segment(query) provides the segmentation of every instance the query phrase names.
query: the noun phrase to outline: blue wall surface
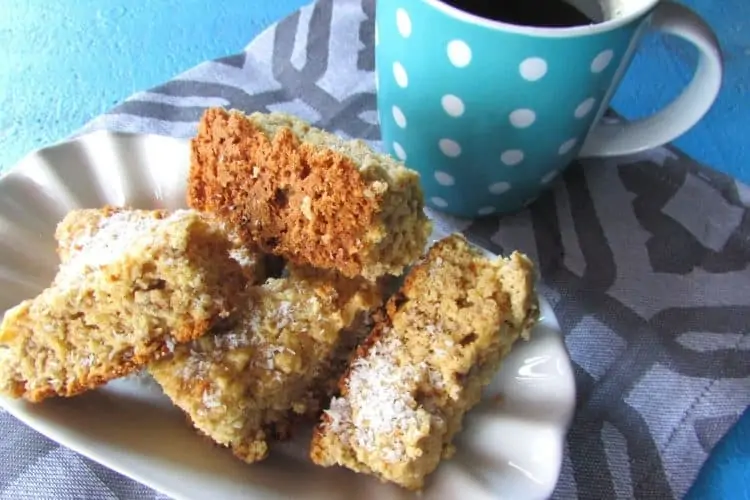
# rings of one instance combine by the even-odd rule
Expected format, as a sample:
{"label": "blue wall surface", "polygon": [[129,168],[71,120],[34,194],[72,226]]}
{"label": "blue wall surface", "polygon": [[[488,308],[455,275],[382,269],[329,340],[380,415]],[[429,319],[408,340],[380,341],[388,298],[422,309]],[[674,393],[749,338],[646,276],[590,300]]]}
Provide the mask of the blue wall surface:
{"label": "blue wall surface", "polygon": [[[224,0],[156,0],[149,2],[122,0],[1,0],[0,5],[0,168],[10,167],[27,152],[63,138],[97,115],[134,92],[153,86],[206,59],[220,57],[240,50],[267,26],[305,4],[306,0]],[[750,149],[747,138],[750,114],[747,103],[750,79],[750,3],[746,0],[685,0],[688,4],[705,16],[719,34],[727,61],[726,82],[719,101],[701,124],[675,143],[698,160],[750,182]],[[630,118],[643,116],[663,105],[688,81],[695,62],[693,50],[677,40],[649,36],[613,103],[619,112]]]}

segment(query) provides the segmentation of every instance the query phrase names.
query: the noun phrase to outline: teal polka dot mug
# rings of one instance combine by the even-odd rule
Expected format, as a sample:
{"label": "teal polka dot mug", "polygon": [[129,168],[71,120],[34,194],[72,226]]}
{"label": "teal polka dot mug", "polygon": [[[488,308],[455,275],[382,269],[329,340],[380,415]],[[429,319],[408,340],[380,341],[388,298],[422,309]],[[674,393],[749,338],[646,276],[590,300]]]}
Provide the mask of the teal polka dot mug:
{"label": "teal polka dot mug", "polygon": [[[575,157],[623,155],[662,145],[686,132],[709,110],[721,86],[722,60],[715,36],[705,22],[685,7],[663,0],[568,0],[578,10],[599,23],[559,28],[514,25],[479,17],[438,0],[378,0],[375,36],[379,118],[384,148],[420,173],[428,207],[465,218],[517,211],[535,199]],[[699,50],[698,66],[692,81],[677,99],[651,117],[623,124],[601,119],[634,54],[642,35],[650,28],[686,39]]]}

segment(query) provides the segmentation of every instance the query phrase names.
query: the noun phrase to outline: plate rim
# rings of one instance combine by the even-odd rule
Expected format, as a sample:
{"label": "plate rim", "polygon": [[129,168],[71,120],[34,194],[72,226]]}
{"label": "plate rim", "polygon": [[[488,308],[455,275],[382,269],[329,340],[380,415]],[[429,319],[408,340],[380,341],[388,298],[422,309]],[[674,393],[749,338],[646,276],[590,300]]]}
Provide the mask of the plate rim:
{"label": "plate rim", "polygon": [[[21,409],[26,403],[0,396],[0,406],[20,422],[49,439],[123,476],[176,499],[192,500],[200,497],[185,496],[181,492],[173,491],[158,475],[150,476],[131,470],[110,454],[93,451],[82,441],[61,434],[59,426],[40,417],[29,416]],[[84,144],[111,141],[134,141],[157,142],[175,147],[188,147],[190,139],[158,134],[147,134],[100,129],[71,137],[36,149],[28,153],[12,166],[0,173],[0,187],[10,177],[23,174],[23,167],[39,156],[49,156],[49,161],[44,162],[54,171],[55,165],[53,159],[55,151],[77,144]],[[543,325],[554,331],[554,341],[565,355],[567,365],[565,385],[570,389],[570,396],[565,409],[565,420],[561,419],[559,426],[549,426],[556,431],[556,436],[560,443],[560,452],[556,460],[557,470],[555,484],[559,481],[565,453],[565,439],[574,419],[578,390],[575,382],[573,361],[564,339],[564,335],[552,305],[537,287],[536,291],[540,306],[540,311],[545,310],[551,315],[543,317],[538,324]],[[489,250],[474,243],[469,240],[470,244],[486,254],[498,256]],[[435,230],[443,237],[449,234],[435,226]],[[251,492],[249,498],[254,498],[255,494]]]}

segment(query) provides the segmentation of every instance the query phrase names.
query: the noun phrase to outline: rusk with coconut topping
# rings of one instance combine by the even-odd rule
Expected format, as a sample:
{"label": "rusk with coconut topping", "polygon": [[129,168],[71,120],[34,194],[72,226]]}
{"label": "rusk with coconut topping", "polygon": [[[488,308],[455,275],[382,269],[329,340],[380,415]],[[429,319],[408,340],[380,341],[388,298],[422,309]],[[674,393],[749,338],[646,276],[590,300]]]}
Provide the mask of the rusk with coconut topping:
{"label": "rusk with coconut topping", "polygon": [[238,321],[231,325],[218,328],[210,335],[177,347],[173,356],[149,365],[149,371],[176,405],[185,411],[196,428],[219,444],[229,447],[237,457],[249,463],[265,459],[270,441],[284,435],[295,416],[306,415],[316,416],[321,406],[319,400],[327,396],[325,388],[334,385],[328,382],[329,377],[339,378],[343,370],[338,358],[354,348],[349,337],[357,334],[351,328],[362,316],[381,304],[380,292],[376,286],[364,280],[350,280],[326,271],[291,269],[286,277],[269,279],[261,285],[249,288],[247,302]]}
{"label": "rusk with coconut topping", "polygon": [[410,272],[399,292],[392,297],[340,382],[340,395],[333,399],[314,435],[310,456],[316,464],[326,466],[340,465],[361,473],[370,474],[412,490],[421,489],[428,474],[435,470],[442,458],[450,457],[453,452],[452,440],[461,427],[463,415],[479,401],[481,390],[491,379],[517,339],[526,335],[538,316],[532,263],[520,253],[514,253],[508,258],[488,259],[472,248],[461,236],[453,235],[435,244],[424,259]]}
{"label": "rusk with coconut topping", "polygon": [[112,208],[98,210],[76,210],[69,213],[57,228],[58,249],[63,261],[52,284],[33,299],[25,301],[6,312],[0,328],[0,393],[35,401],[54,395],[72,396],[132,372],[147,363],[170,353],[173,346],[204,335],[216,322],[230,316],[241,298],[246,283],[240,265],[229,256],[230,244],[225,230],[213,217],[186,210],[169,213],[162,211],[131,211]]}

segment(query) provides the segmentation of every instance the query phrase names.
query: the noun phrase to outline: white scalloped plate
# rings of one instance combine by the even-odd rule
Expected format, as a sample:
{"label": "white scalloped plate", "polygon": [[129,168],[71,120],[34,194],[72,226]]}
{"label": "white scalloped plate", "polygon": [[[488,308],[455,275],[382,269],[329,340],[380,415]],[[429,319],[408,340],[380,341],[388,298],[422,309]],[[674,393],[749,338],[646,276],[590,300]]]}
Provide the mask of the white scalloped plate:
{"label": "white scalloped plate", "polygon": [[[177,499],[273,499],[303,497],[307,499],[333,500],[414,498],[413,494],[339,468],[320,469],[306,459],[308,436],[299,434],[293,441],[276,447],[269,460],[248,466],[194,433],[186,424],[186,419],[148,378],[130,377],[76,398],[50,400],[34,405],[0,398],[0,404],[20,420],[50,438],[102,464]],[[71,208],[126,204],[141,208],[183,208],[189,155],[186,142],[157,136],[141,136],[98,132],[30,154],[0,180],[0,308],[3,312],[23,299],[32,297],[51,281],[57,265],[53,233],[56,225]],[[457,457],[442,464],[432,476],[422,498],[426,500],[467,498],[480,499],[539,499],[548,497],[554,489],[562,462],[564,437],[574,409],[575,389],[570,362],[552,308],[542,300],[542,322],[533,331],[531,341],[517,344],[486,393],[485,400],[467,416],[465,431],[459,436]]]}

